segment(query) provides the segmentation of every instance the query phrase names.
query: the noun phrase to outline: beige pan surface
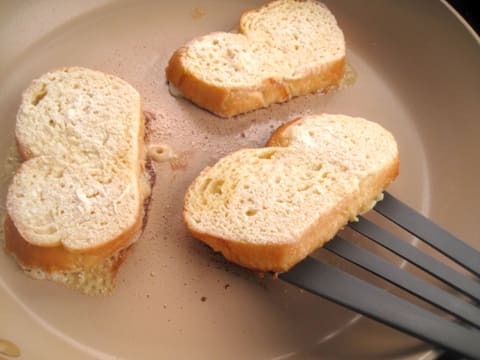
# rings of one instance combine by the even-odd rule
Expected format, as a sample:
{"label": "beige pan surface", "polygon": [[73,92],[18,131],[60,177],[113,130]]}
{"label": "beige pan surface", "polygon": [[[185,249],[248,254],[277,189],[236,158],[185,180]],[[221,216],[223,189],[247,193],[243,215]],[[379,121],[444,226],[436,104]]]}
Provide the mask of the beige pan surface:
{"label": "beige pan surface", "polygon": [[380,123],[392,131],[398,140],[401,156],[401,174],[391,189],[394,194],[477,247],[480,162],[480,104],[480,48],[477,39],[442,2],[325,0],[347,36],[348,61],[356,72],[355,82],[341,91],[324,95],[311,95],[229,120],[220,119],[168,93],[163,71],[171,53],[188,39],[210,31],[235,29],[241,11],[259,5],[257,1],[217,1],[211,0],[173,1],[67,2],[59,1],[0,2],[0,164],[1,170],[0,203],[4,204],[6,189],[13,170],[14,123],[21,92],[32,79],[53,68],[69,65],[90,67],[120,76],[136,87],[143,96],[145,110],[153,115],[152,130],[154,142],[171,147],[177,160],[156,163],[157,178],[149,220],[144,236],[134,248],[120,272],[118,288],[112,296],[103,298],[85,297],[53,283],[32,280],[24,276],[11,259],[0,252],[0,355],[6,340],[16,343],[21,352],[20,359],[244,359],[370,358],[427,359],[434,354],[428,345],[270,277],[264,279],[228,263],[186,233],[181,221],[182,198],[187,186],[201,169],[236,148],[262,146],[274,128],[297,115],[324,112],[358,115]]}

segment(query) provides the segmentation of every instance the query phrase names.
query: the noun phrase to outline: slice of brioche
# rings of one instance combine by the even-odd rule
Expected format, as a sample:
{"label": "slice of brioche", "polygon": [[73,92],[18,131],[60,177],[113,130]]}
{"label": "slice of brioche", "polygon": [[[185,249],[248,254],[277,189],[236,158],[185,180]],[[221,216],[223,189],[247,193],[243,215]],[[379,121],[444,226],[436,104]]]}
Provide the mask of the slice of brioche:
{"label": "slice of brioche", "polygon": [[272,135],[267,148],[239,150],[225,157],[212,167],[204,169],[191,185],[186,193],[184,205],[184,220],[187,228],[192,234],[235,263],[255,270],[281,272],[286,271],[334,236],[350,220],[354,220],[358,214],[369,210],[381,196],[381,192],[397,176],[399,164],[397,145],[392,135],[379,125],[361,118],[325,114],[300,118],[281,127]]}
{"label": "slice of brioche", "polygon": [[286,101],[293,97],[303,95],[326,88],[339,82],[343,76],[345,65],[345,43],[343,34],[334,17],[326,6],[314,0],[277,0],[266,4],[258,9],[245,12],[240,18],[239,34],[217,32],[194,39],[173,54],[166,69],[166,76],[169,83],[185,97],[201,107],[223,117],[229,117],[280,102]]}
{"label": "slice of brioche", "polygon": [[139,93],[132,87],[116,77],[84,68],[72,67],[48,73],[35,80],[23,94],[16,121],[16,134],[18,149],[24,160],[14,177],[7,193],[7,215],[5,221],[5,248],[29,274],[37,278],[46,278],[61,282],[89,294],[109,293],[114,287],[116,273],[127,248],[137,239],[141,231],[145,203],[149,195],[149,184],[145,181],[144,122]]}

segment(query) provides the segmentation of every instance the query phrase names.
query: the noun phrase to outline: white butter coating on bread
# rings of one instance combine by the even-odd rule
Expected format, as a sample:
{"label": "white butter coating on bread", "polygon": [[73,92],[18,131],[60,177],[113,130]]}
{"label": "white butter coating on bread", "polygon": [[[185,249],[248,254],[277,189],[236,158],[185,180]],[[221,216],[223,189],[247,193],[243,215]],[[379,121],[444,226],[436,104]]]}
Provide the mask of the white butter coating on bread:
{"label": "white butter coating on bread", "polygon": [[343,34],[334,17],[325,5],[314,0],[277,0],[268,3],[257,9],[245,12],[240,19],[239,33],[215,32],[192,40],[173,54],[166,69],[167,80],[186,98],[203,108],[223,117],[228,117],[267,106],[273,103],[284,102],[294,97],[325,89],[337,84],[342,78],[345,68],[345,42]]}
{"label": "white butter coating on bread", "polygon": [[266,148],[256,149],[242,149],[226,156],[213,166],[205,169],[193,182],[186,193],[184,205],[184,222],[191,233],[233,262],[255,270],[280,272],[287,270],[334,236],[348,221],[356,219],[357,215],[370,209],[380,197],[382,192],[398,174],[399,161],[397,145],[392,135],[380,125],[363,119],[340,115],[325,114],[300,118],[280,127],[271,137]]}

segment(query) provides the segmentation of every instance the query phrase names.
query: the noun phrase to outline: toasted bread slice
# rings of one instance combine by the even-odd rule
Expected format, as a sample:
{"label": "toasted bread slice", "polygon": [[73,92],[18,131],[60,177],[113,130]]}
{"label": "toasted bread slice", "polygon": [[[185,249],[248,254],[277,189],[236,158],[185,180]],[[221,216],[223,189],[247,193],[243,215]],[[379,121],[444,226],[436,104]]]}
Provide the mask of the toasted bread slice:
{"label": "toasted bread slice", "polygon": [[59,281],[89,294],[108,293],[114,288],[115,274],[127,249],[141,233],[145,202],[149,195],[149,183],[145,180],[144,121],[139,94],[132,86],[113,76],[84,68],[72,67],[48,73],[33,81],[25,92],[17,115],[16,134],[18,149],[24,160],[14,177],[7,193],[7,216],[5,222],[5,248],[30,275]]}
{"label": "toasted bread slice", "polygon": [[334,17],[326,6],[314,0],[277,0],[266,4],[258,9],[245,12],[240,19],[239,33],[213,33],[192,40],[173,54],[166,69],[166,76],[171,85],[185,97],[201,107],[223,117],[229,117],[280,102],[286,101],[294,97],[325,89],[341,80],[345,67],[345,43],[343,34]]}
{"label": "toasted bread slice", "polygon": [[187,190],[184,205],[184,220],[187,228],[192,234],[235,263],[255,270],[281,272],[286,271],[334,236],[348,221],[356,219],[358,214],[370,209],[381,196],[381,192],[397,176],[399,164],[397,145],[392,135],[379,125],[361,118],[326,114],[300,118],[283,126],[273,134],[266,148],[240,150],[225,157],[212,167],[204,169]]}

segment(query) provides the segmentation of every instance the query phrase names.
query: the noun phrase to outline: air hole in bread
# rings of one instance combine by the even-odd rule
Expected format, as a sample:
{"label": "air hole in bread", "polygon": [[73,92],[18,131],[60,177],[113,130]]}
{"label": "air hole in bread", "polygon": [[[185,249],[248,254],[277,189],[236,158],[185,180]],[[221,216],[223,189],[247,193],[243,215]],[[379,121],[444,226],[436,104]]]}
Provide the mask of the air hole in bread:
{"label": "air hole in bread", "polygon": [[52,170],[48,172],[48,175],[54,178],[60,179],[59,178],[63,177],[64,174],[63,169],[52,169]]}
{"label": "air hole in bread", "polygon": [[315,164],[312,169],[315,171],[319,171],[323,168],[323,164],[319,163],[320,164]]}
{"label": "air hole in bread", "polygon": [[113,179],[110,177],[106,177],[108,178],[100,178],[96,179],[98,182],[104,185],[106,185],[112,183]]}
{"label": "air hole in bread", "polygon": [[222,188],[225,181],[223,180],[216,180],[210,187],[210,191],[211,193],[221,195],[223,192]]}
{"label": "air hole in bread", "polygon": [[300,176],[300,179],[305,180],[307,181],[312,179],[314,176],[314,174],[312,172],[308,171],[306,172]]}
{"label": "air hole in bread", "polygon": [[87,198],[93,198],[97,197],[100,193],[97,191],[91,194],[86,195]]}
{"label": "air hole in bread", "polygon": [[37,234],[42,235],[52,234],[56,232],[57,230],[55,226],[53,225],[45,225],[47,226],[33,228],[33,232]]}
{"label": "air hole in bread", "polygon": [[310,184],[305,184],[305,185],[298,187],[298,191],[301,192],[305,191],[311,188],[312,185]]}
{"label": "air hole in bread", "polygon": [[38,104],[48,93],[47,89],[45,84],[42,84],[42,88],[35,94],[33,99],[32,100],[32,105],[37,106]]}
{"label": "air hole in bread", "polygon": [[250,217],[251,216],[255,216],[253,215],[257,214],[258,210],[254,209],[248,209],[245,214]]}
{"label": "air hole in bread", "polygon": [[211,182],[212,180],[211,178],[207,178],[203,184],[202,185],[200,189],[201,192],[204,192],[207,188]]}

